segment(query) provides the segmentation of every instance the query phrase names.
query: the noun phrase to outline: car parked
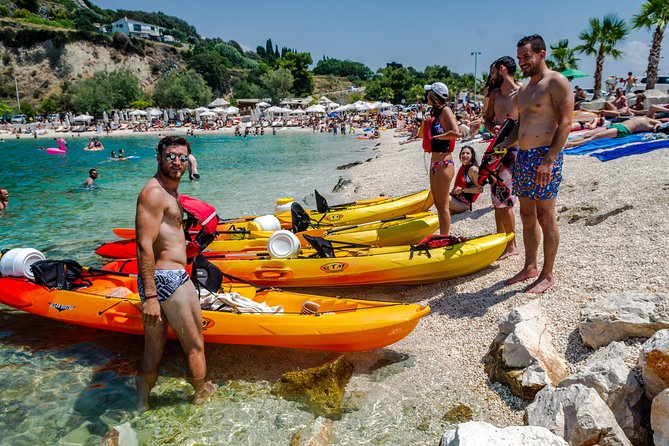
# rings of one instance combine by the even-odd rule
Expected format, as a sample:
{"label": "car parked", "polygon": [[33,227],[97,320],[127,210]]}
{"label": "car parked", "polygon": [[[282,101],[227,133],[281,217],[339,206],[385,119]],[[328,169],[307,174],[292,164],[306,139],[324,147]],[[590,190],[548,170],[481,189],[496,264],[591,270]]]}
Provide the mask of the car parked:
{"label": "car parked", "polygon": [[18,114],[20,115],[16,115],[11,118],[11,123],[14,124],[26,124],[27,122],[27,116],[24,114]]}
{"label": "car parked", "polygon": [[[586,101],[589,101],[593,99],[594,95],[594,88],[585,88],[583,89],[586,93]],[[608,94],[605,90],[601,90],[600,95],[600,97],[605,98],[609,95]]]}
{"label": "car parked", "polygon": [[[658,75],[656,83],[654,89],[664,92],[665,94],[669,94],[669,75]],[[643,93],[646,89],[647,78],[644,76],[634,89],[634,93]]]}

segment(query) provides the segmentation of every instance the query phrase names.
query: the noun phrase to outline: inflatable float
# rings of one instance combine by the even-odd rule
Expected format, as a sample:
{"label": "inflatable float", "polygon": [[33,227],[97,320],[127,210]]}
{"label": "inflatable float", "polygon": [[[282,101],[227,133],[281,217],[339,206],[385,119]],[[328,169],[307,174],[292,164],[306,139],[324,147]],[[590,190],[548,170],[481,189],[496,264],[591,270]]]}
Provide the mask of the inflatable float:
{"label": "inflatable float", "polygon": [[46,149],[46,153],[51,154],[64,154],[68,151],[66,146],[67,142],[62,138],[58,138],[60,139],[57,139],[58,148],[48,148]]}

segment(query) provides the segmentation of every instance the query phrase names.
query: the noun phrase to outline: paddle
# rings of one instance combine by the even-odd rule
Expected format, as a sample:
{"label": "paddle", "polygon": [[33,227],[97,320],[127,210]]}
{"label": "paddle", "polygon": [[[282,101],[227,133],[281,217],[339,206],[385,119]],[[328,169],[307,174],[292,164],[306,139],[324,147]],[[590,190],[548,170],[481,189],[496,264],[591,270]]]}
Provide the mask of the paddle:
{"label": "paddle", "polygon": [[417,218],[414,216],[418,214],[410,214],[408,215],[404,215],[390,218],[381,220],[374,222],[363,223],[342,227],[331,229],[327,231],[327,234],[331,234],[343,231],[360,227],[366,225],[370,225],[376,223],[385,223],[407,219]]}

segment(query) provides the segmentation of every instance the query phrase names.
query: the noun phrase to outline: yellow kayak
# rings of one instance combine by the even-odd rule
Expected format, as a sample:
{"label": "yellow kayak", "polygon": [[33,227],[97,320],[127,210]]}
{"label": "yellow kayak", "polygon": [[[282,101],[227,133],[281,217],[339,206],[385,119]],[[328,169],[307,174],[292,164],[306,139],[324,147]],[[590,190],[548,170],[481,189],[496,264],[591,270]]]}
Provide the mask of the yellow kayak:
{"label": "yellow kayak", "polygon": [[[338,226],[378,221],[409,214],[413,214],[426,211],[433,205],[433,197],[428,189],[408,195],[392,198],[367,200],[359,201],[340,206],[330,207],[323,211],[307,211],[312,223],[319,227]],[[290,227],[292,223],[292,217],[289,211],[276,215],[283,225]]]}
{"label": "yellow kayak", "polygon": [[[471,274],[488,266],[498,258],[514,235],[510,233],[483,236],[450,246],[427,250],[414,250],[411,246],[396,246],[373,248],[348,248],[335,251],[336,258],[320,257],[314,249],[303,249],[298,258],[272,259],[264,252],[252,252],[221,254],[205,253],[206,258],[227,274],[262,286],[293,287],[319,287],[413,284],[431,283]],[[110,262],[104,269],[136,273],[137,269],[136,260]]]}
{"label": "yellow kayak", "polygon": [[[309,235],[321,237],[334,242],[354,243],[375,246],[386,246],[412,244],[417,243],[426,236],[435,232],[439,226],[438,218],[435,214],[424,212],[394,219],[346,227],[332,227],[328,229],[318,229],[303,231]],[[233,234],[224,231],[207,247],[206,252],[231,252],[267,250],[268,241],[273,231],[243,231]],[[136,256],[136,245],[134,239],[125,239],[112,242],[105,243],[96,249],[97,254],[106,258],[132,258]],[[301,238],[302,247],[310,246],[301,236],[302,232],[296,235]]]}

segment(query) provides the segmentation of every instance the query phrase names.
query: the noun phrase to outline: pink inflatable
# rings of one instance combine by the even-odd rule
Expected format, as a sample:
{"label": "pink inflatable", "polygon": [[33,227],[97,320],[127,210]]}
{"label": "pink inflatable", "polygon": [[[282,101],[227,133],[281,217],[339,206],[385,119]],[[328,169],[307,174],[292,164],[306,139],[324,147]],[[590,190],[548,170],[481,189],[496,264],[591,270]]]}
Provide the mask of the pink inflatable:
{"label": "pink inflatable", "polygon": [[57,143],[59,147],[57,148],[47,148],[46,151],[49,154],[65,154],[67,150],[66,145],[67,144],[65,140],[61,138],[57,139]]}

